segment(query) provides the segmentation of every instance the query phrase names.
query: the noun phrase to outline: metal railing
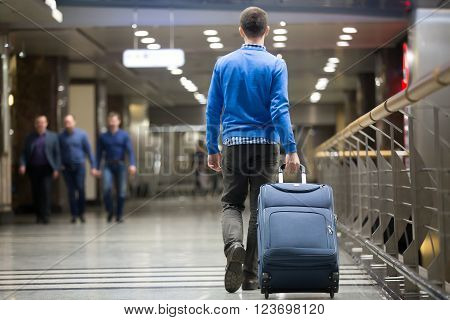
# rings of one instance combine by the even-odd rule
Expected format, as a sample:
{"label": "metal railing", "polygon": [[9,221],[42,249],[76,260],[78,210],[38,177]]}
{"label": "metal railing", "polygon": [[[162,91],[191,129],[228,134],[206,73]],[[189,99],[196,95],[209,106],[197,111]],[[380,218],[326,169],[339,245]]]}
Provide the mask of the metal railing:
{"label": "metal railing", "polygon": [[[393,96],[353,122],[318,147],[315,154],[319,182],[332,185],[335,195],[335,208],[345,241],[344,246],[351,247],[354,256],[372,270],[372,274],[399,298],[433,298],[447,299],[450,291],[450,121],[449,95],[447,102],[439,105],[428,102],[427,97],[450,84],[450,66],[435,69],[435,71]],[[403,118],[404,126],[396,125],[391,117]],[[415,145],[419,137],[421,142],[421,149]],[[423,144],[429,152],[424,153]]]}

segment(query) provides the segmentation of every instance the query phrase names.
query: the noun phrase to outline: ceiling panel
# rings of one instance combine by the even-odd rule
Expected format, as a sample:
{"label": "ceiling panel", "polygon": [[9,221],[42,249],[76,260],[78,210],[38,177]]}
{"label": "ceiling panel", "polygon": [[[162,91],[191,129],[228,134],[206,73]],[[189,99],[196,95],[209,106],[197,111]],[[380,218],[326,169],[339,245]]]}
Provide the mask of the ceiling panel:
{"label": "ceiling panel", "polygon": [[[137,96],[141,91],[164,106],[185,105],[198,105],[197,101],[181,85],[179,81],[180,76],[171,75],[167,69],[138,69],[128,70],[121,65],[121,56],[123,51],[136,45],[133,30],[130,26],[98,27],[91,27],[80,25],[75,28],[59,27],[44,31],[28,30],[16,30],[10,33],[11,44],[16,52],[23,47],[28,55],[66,55],[73,63],[70,73],[74,78],[98,78],[107,79],[110,92]],[[289,69],[289,90],[291,102],[305,101],[313,90],[318,77],[333,77],[322,70],[328,58],[334,55],[341,60],[337,73],[345,71],[344,75],[331,82],[323,95],[321,103],[338,104],[344,102],[343,90],[356,88],[356,73],[373,71],[374,67],[372,52],[405,30],[407,22],[403,20],[352,22],[351,26],[356,27],[359,31],[354,37],[349,48],[337,48],[336,43],[343,27],[349,25],[342,15],[339,21],[291,23],[287,26],[288,31],[287,49],[273,49],[272,32],[266,43],[268,51],[274,54],[281,53],[286,61]],[[186,54],[186,64],[182,67],[184,75],[197,85],[200,93],[207,94],[212,69],[218,57],[226,54],[240,47],[242,41],[236,25],[180,25],[175,22],[174,33],[174,47],[183,49]],[[139,29],[147,30],[164,49],[170,47],[170,27],[163,25],[139,25]],[[202,30],[213,28],[217,30],[224,46],[221,50],[210,49]],[[271,24],[272,29],[278,28],[279,24]],[[136,47],[145,48],[141,43]]]}
{"label": "ceiling panel", "polygon": [[392,0],[388,1],[382,0],[361,1],[347,0],[300,0],[254,0],[250,2],[246,0],[58,0],[60,6],[82,6],[105,7],[124,7],[147,8],[165,8],[169,7],[174,8],[209,9],[219,10],[224,9],[241,9],[250,5],[257,6],[270,10],[319,11],[337,13],[341,12],[374,15],[401,15],[412,6],[403,0]]}

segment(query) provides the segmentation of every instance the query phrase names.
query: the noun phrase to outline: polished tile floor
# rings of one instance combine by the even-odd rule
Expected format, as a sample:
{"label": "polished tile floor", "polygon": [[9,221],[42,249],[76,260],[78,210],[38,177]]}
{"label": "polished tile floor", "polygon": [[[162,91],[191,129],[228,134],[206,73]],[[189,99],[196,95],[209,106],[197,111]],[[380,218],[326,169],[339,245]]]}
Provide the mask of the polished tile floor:
{"label": "polished tile floor", "polygon": [[[223,288],[224,261],[220,228],[220,208],[217,199],[198,197],[163,199],[148,201],[130,201],[127,205],[127,214],[124,224],[108,224],[100,211],[93,210],[87,214],[87,223],[71,225],[67,215],[55,215],[50,225],[35,225],[32,216],[18,216],[14,225],[0,225],[0,299],[263,299],[259,291],[228,293]],[[383,292],[363,269],[355,265],[350,257],[341,250],[340,260],[341,266],[340,291],[334,299],[387,299]],[[272,294],[271,299],[328,299],[328,294]]]}

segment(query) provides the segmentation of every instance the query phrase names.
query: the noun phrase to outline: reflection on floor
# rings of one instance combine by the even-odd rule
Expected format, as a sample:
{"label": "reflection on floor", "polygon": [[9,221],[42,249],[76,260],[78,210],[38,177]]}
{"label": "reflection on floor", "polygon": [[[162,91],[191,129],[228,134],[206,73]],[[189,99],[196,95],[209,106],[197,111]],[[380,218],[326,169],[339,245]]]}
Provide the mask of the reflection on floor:
{"label": "reflection on floor", "polygon": [[[121,224],[107,224],[104,214],[94,211],[88,213],[86,224],[69,224],[69,216],[55,215],[50,225],[35,225],[31,216],[20,216],[14,225],[0,225],[0,299],[264,299],[259,291],[228,293],[223,288],[224,261],[220,228],[220,207],[217,199],[205,198],[177,198],[146,201],[129,201],[126,221]],[[353,264],[351,257],[341,250],[340,260],[341,264],[340,291],[334,299],[387,299],[378,286],[362,268]],[[273,294],[270,299],[329,299],[329,294]]]}

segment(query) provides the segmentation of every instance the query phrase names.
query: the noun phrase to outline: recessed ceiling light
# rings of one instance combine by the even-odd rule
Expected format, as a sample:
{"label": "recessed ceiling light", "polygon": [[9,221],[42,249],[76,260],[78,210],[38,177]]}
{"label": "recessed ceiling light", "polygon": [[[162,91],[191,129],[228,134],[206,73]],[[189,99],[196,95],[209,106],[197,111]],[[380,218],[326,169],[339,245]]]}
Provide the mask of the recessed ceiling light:
{"label": "recessed ceiling light", "polygon": [[183,76],[180,80],[180,81],[185,88],[187,89],[191,87],[191,88],[196,86],[194,84],[191,80],[189,80],[184,77]]}
{"label": "recessed ceiling light", "polygon": [[328,61],[326,65],[328,67],[334,68],[335,69],[336,68],[336,64],[333,63]]}
{"label": "recessed ceiling light", "polygon": [[132,24],[132,28],[135,29],[137,28],[137,24]]}
{"label": "recessed ceiling light", "polygon": [[195,99],[201,104],[206,104],[206,97],[204,95],[197,92],[195,92],[194,95]]}
{"label": "recessed ceiling light", "polygon": [[138,30],[140,31],[135,31],[135,36],[140,37],[144,37],[148,36],[149,32],[148,34],[148,31],[142,30]]}
{"label": "recessed ceiling light", "polygon": [[320,83],[316,84],[315,88],[316,90],[320,90],[321,91],[326,89],[326,85],[322,84],[323,83]]}
{"label": "recessed ceiling light", "polygon": [[345,41],[339,41],[335,44],[337,44],[337,46],[341,47],[345,47],[349,46],[349,43]]}
{"label": "recessed ceiling light", "polygon": [[310,97],[310,101],[313,103],[314,103],[318,102],[321,98],[321,94],[318,92],[313,92]]}
{"label": "recessed ceiling light", "polygon": [[342,34],[344,35],[340,35],[339,38],[341,40],[348,41],[353,39],[353,37],[349,34]]}
{"label": "recessed ceiling light", "polygon": [[206,39],[207,41],[212,43],[219,42],[221,41],[220,37],[214,36],[210,37],[209,37]]}
{"label": "recessed ceiling light", "polygon": [[380,77],[375,77],[375,84],[378,88],[379,87],[381,86],[381,82],[382,82]]}
{"label": "recessed ceiling light", "polygon": [[332,73],[336,71],[336,69],[334,67],[330,66],[326,66],[323,68],[323,72],[324,71],[328,73]]}
{"label": "recessed ceiling light", "polygon": [[275,42],[274,44],[273,42],[273,47],[278,48],[282,48],[286,47],[286,44],[283,42]]}
{"label": "recessed ceiling light", "polygon": [[180,83],[185,87],[187,83],[189,80],[185,77],[184,76],[180,78]]}
{"label": "recessed ceiling light", "polygon": [[181,75],[183,73],[182,69],[177,68],[172,70],[171,69],[171,74],[174,75]]}
{"label": "recessed ceiling light", "polygon": [[156,50],[161,48],[161,45],[156,43],[151,44],[147,45],[147,48],[151,50]]}
{"label": "recessed ceiling light", "polygon": [[203,99],[206,97],[204,95],[197,92],[195,92],[194,95],[195,98],[198,99]]}
{"label": "recessed ceiling light", "polygon": [[341,30],[345,33],[349,33],[354,34],[352,33],[357,33],[357,29],[353,27],[345,27]]}
{"label": "recessed ceiling light", "polygon": [[280,26],[284,27],[284,25],[285,27],[287,23],[285,21],[281,21],[280,24]]}
{"label": "recessed ceiling light", "polygon": [[317,91],[318,90],[325,90],[329,81],[327,78],[319,78],[317,82],[315,87]]}
{"label": "recessed ceiling light", "polygon": [[282,54],[277,54],[277,58],[282,59]]}
{"label": "recessed ceiling light", "polygon": [[283,35],[276,35],[278,36],[274,36],[273,39],[275,41],[287,41],[287,36]]}
{"label": "recessed ceiling light", "polygon": [[210,43],[210,48],[215,49],[220,49],[224,47],[222,43],[218,42],[216,43]]}
{"label": "recessed ceiling light", "polygon": [[188,90],[190,92],[194,92],[198,91],[198,87],[193,84],[188,86],[187,85],[186,90]]}
{"label": "recessed ceiling light", "polygon": [[150,44],[155,42],[155,39],[151,37],[146,37],[141,39],[141,43],[146,44]]}
{"label": "recessed ceiling light", "polygon": [[218,34],[217,30],[209,29],[210,30],[204,30],[203,33],[205,36],[214,36]]}
{"label": "recessed ceiling light", "polygon": [[274,29],[273,32],[274,34],[279,35],[284,35],[288,33],[287,29],[281,28],[279,29]]}
{"label": "recessed ceiling light", "polygon": [[340,61],[338,58],[334,57],[330,57],[328,60],[328,62],[335,64],[339,63]]}

